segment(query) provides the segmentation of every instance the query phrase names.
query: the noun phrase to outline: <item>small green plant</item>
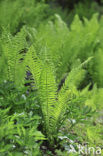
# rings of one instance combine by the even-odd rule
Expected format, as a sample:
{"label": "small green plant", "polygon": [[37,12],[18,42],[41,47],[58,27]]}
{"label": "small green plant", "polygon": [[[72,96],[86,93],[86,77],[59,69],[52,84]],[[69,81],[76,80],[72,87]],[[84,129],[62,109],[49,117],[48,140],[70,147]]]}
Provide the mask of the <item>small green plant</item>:
{"label": "small green plant", "polygon": [[[34,96],[28,95],[27,96],[26,90],[25,88],[20,90],[18,90],[16,89],[14,84],[10,82],[5,82],[1,84],[0,85],[0,143],[0,155],[4,156],[5,155],[13,156],[16,155],[21,155],[19,156],[28,155],[34,155],[36,156],[41,155],[40,148],[40,146],[42,142],[42,140],[45,140],[45,138],[43,134],[38,130],[38,126],[40,122],[40,117],[38,114],[38,107],[36,107],[36,100],[34,100]],[[33,102],[33,107],[32,105]]]}

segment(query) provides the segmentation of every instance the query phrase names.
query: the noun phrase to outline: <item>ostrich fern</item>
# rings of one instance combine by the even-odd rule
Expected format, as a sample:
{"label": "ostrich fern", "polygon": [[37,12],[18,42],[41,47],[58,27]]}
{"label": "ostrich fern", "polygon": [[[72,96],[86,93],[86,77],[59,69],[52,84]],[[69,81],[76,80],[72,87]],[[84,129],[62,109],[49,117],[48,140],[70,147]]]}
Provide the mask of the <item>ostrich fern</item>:
{"label": "ostrich fern", "polygon": [[25,65],[24,54],[25,54],[24,52],[27,45],[26,43],[26,39],[25,28],[23,28],[18,34],[14,37],[10,34],[5,31],[4,32],[0,40],[0,45],[1,49],[0,54],[0,71],[1,75],[0,77],[0,81],[5,80],[13,81],[18,86],[22,84],[23,84],[25,75]]}
{"label": "ostrich fern", "polygon": [[68,104],[68,103],[73,97],[79,84],[80,83],[76,83],[84,78],[85,72],[82,68],[81,70],[82,65],[77,68],[72,70],[67,77],[63,86],[58,92],[55,75],[53,68],[53,66],[54,65],[50,64],[49,59],[45,58],[45,61],[42,61],[38,56],[34,47],[32,46],[31,46],[27,54],[26,59],[28,67],[28,68],[31,72],[36,85],[38,90],[38,94],[40,99],[40,104],[43,118],[44,122],[43,127],[44,125],[44,132],[46,135],[49,141],[49,142],[53,143],[54,139],[57,134],[61,124],[64,120],[66,115]]}

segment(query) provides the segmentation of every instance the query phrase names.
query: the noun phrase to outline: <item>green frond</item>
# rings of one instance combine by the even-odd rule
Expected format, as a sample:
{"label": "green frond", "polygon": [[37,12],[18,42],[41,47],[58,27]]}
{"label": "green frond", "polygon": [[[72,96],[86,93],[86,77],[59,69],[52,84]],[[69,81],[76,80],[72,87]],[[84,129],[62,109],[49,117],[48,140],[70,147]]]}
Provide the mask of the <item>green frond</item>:
{"label": "green frond", "polygon": [[[17,86],[18,84],[18,86],[23,84],[24,83],[25,71],[25,65],[24,61],[25,55],[25,48],[27,47],[26,42],[26,38],[25,40],[26,34],[25,35],[25,30],[24,28],[14,37],[6,31],[3,34],[1,40],[1,58],[4,63],[2,64],[1,68],[2,74],[2,78],[4,78],[6,80],[13,81]],[[4,69],[3,67],[4,65]]]}
{"label": "green frond", "polygon": [[[42,63],[38,56],[37,56],[35,48],[32,46],[31,46],[28,51],[26,55],[26,63],[29,68],[29,69],[33,76],[35,82],[37,86],[38,88],[39,86],[40,81],[39,83],[39,81],[42,68]],[[28,68],[27,69],[28,71]]]}
{"label": "green frond", "polygon": [[102,49],[98,49],[94,56],[93,63],[92,61],[91,67],[91,71],[90,72],[94,82],[95,84],[96,82],[99,87],[103,87],[103,71],[102,73],[103,65],[103,53]]}
{"label": "green frond", "polygon": [[73,69],[68,75],[62,88],[61,89],[58,94],[58,106],[56,107],[55,114],[55,119],[56,117],[55,123],[56,121],[55,125],[57,125],[60,121],[61,123],[64,117],[65,119],[64,115],[65,116],[66,111],[69,106],[68,107],[68,102],[72,100],[70,99],[72,99],[74,95],[78,95],[77,88],[80,83],[83,79],[85,75],[85,71],[84,70],[80,68],[75,68],[77,69]]}
{"label": "green frond", "polygon": [[26,57],[28,64],[28,68],[31,72],[33,76],[35,82],[38,89],[38,94],[40,98],[40,104],[43,117],[44,121],[44,129],[46,133],[47,136],[48,134],[48,138],[50,138],[52,134],[55,129],[53,129],[54,125],[53,124],[55,120],[54,116],[55,112],[55,108],[57,104],[57,88],[55,80],[54,72],[52,68],[52,66],[50,66],[49,60],[45,59],[46,60],[42,62],[37,55],[34,47],[30,47],[28,52],[26,56]]}
{"label": "green frond", "polygon": [[[44,119],[45,122],[46,132],[49,134],[47,135],[51,135],[54,130],[55,132],[55,129],[53,129],[54,125],[53,124],[55,120],[54,116],[55,112],[55,107],[56,107],[58,103],[56,99],[57,99],[57,89],[54,75],[51,67],[50,67],[48,62],[45,62],[45,63],[42,70],[40,78],[40,82],[39,93],[41,102],[41,106]],[[50,137],[52,136],[48,136]]]}

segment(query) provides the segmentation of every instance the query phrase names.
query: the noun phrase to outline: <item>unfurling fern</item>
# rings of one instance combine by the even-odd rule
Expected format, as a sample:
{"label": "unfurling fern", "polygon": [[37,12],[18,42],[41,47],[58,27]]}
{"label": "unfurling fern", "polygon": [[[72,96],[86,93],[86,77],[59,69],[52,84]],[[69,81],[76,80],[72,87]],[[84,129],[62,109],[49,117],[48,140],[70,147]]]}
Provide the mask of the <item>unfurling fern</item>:
{"label": "unfurling fern", "polygon": [[81,69],[82,66],[72,70],[67,77],[63,86],[59,92],[58,91],[58,90],[54,74],[53,66],[50,64],[49,59],[45,58],[45,61],[40,60],[36,53],[35,47],[31,46],[27,54],[26,59],[27,60],[29,69],[31,72],[35,82],[38,89],[38,93],[40,98],[40,104],[44,122],[43,127],[44,125],[44,131],[47,137],[52,144],[57,133],[60,127],[61,123],[65,118],[66,113],[67,109],[68,103],[73,97],[76,91],[76,86],[77,88],[79,84],[77,83],[78,81],[83,79],[85,71]]}

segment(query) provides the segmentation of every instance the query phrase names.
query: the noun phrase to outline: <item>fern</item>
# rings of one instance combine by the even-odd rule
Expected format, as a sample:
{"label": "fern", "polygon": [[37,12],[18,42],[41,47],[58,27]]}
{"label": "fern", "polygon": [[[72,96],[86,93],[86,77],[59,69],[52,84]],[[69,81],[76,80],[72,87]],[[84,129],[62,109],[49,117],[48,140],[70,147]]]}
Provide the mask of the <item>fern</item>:
{"label": "fern", "polygon": [[92,66],[91,69],[90,73],[91,73],[94,83],[98,83],[96,84],[100,87],[103,87],[103,74],[102,70],[103,66],[103,54],[102,49],[98,49],[94,56],[94,59],[91,65]]}
{"label": "fern", "polygon": [[[76,118],[79,122],[87,118],[90,114],[92,109],[92,115],[95,111],[99,111],[103,108],[102,106],[103,100],[102,96],[103,92],[103,74],[102,70],[103,66],[103,51],[102,53],[103,45],[103,34],[102,36],[103,28],[102,17],[100,21],[98,19],[98,14],[93,15],[93,16],[89,21],[84,17],[82,22],[77,14],[69,28],[65,23],[57,14],[51,18],[54,20],[46,22],[46,19],[41,25],[41,21],[45,18],[48,18],[45,12],[46,8],[48,9],[48,5],[43,2],[40,3],[35,0],[28,1],[22,0],[17,0],[13,1],[9,0],[4,1],[0,1],[0,27],[1,31],[0,36],[0,82],[3,82],[5,80],[14,82],[17,87],[22,87],[25,83],[26,72],[31,72],[33,80],[32,78],[30,81],[38,94],[37,96],[35,92],[33,92],[35,100],[35,96],[39,99],[40,103],[40,109],[42,116],[43,121],[42,122],[43,130],[42,130],[48,139],[50,144],[53,145],[56,139],[57,142],[57,135],[66,118],[69,116],[70,119]],[[26,129],[25,127],[18,124],[14,127],[11,117],[7,118],[8,124],[5,124],[6,121],[3,121],[2,128],[0,130],[4,137],[5,133],[3,132],[5,128],[14,132],[12,133],[6,132],[7,136],[9,134],[13,136],[16,128],[16,132],[21,138],[15,140],[16,143],[23,146],[26,145],[28,146],[29,142],[25,143],[27,138],[33,145],[33,138],[37,136],[36,142],[40,139],[40,136],[44,138],[36,129],[37,127],[31,127]],[[89,138],[93,136],[87,127],[87,131]],[[8,108],[8,101],[3,99],[5,104]],[[15,118],[19,120],[17,116],[13,115],[13,119]],[[12,17],[16,12],[16,15],[12,21]],[[23,27],[23,25],[31,26],[29,27]],[[3,110],[0,110],[0,114],[2,114]],[[11,10],[11,4],[14,7]],[[61,83],[63,77],[63,85]],[[97,83],[97,87],[93,84]],[[11,101],[9,101],[10,105],[11,107]],[[27,94],[30,94],[29,90]],[[13,96],[9,96],[10,99]],[[24,116],[26,119],[27,115]],[[37,134],[34,133],[36,130]],[[88,86],[85,88],[86,84]],[[2,97],[0,99],[2,102]],[[27,134],[30,133],[30,136]],[[32,149],[32,145],[30,148]],[[35,110],[34,108],[31,109]]]}
{"label": "fern", "polygon": [[103,66],[103,50],[102,52],[103,46],[103,38],[102,34],[103,30],[103,24],[102,19],[101,17],[100,26],[99,24],[99,29],[96,39],[97,45],[94,50],[94,58],[90,64],[89,65],[88,69],[93,80],[93,83],[95,83],[99,86],[97,87],[103,87],[103,74],[102,70]]}
{"label": "fern", "polygon": [[[42,64],[40,60],[37,55],[33,46],[32,45],[29,49],[28,53],[26,55],[26,62],[28,66],[30,71],[31,71],[32,74],[34,79],[37,86],[39,85],[40,74],[41,72]],[[28,71],[28,68],[27,69]]]}
{"label": "fern", "polygon": [[[70,71],[78,58],[82,62],[83,62],[89,58],[87,57],[90,57],[94,55],[94,51],[97,46],[98,46],[98,42],[97,38],[99,31],[100,26],[98,20],[98,15],[96,14],[90,19],[92,20],[88,20],[84,18],[84,23],[79,19],[78,15],[76,15],[69,29],[67,26],[58,15],[55,15],[55,19],[54,23],[50,21],[44,26],[45,25],[40,25],[40,26],[36,32],[35,33],[35,29],[29,30],[29,37],[31,33],[32,38],[32,42],[40,58],[43,59],[43,54],[46,46],[48,53],[48,57],[53,60],[52,61],[54,65],[56,72],[56,80],[59,84],[64,75],[64,74]],[[94,25],[96,26],[92,28],[92,25]]]}
{"label": "fern", "polygon": [[[23,0],[14,0],[16,1],[8,0],[3,0],[5,1],[0,1],[0,29],[5,28],[6,30],[14,35],[15,34],[22,28],[22,26],[26,25],[31,26],[35,26],[37,27],[41,22],[41,21],[45,23],[47,17],[48,20],[47,11],[51,16],[52,12],[52,10],[50,14],[49,9],[50,9],[48,5],[43,2],[44,1],[39,2],[36,0],[27,1]],[[12,5],[12,10],[11,8]],[[46,10],[47,12],[44,11]]]}
{"label": "fern", "polygon": [[24,52],[27,46],[26,39],[25,40],[26,34],[25,35],[25,30],[24,28],[14,37],[10,34],[6,32],[4,32],[3,36],[2,34],[1,43],[1,55],[0,59],[2,60],[1,69],[0,69],[2,74],[1,79],[2,81],[2,79],[12,81],[14,81],[17,86],[18,84],[18,86],[24,83],[25,71],[25,63],[24,58],[25,52]]}
{"label": "fern", "polygon": [[[76,83],[80,80],[81,81],[84,77],[84,70],[81,70],[81,67],[76,69],[73,69],[69,75],[67,77],[64,85],[58,93],[57,90],[57,86],[54,74],[54,71],[52,66],[47,58],[45,58],[45,61],[40,60],[36,53],[36,51],[34,47],[32,45],[29,50],[26,57],[27,57],[29,70],[30,70],[33,76],[35,82],[38,89],[38,93],[40,100],[40,104],[44,122],[43,127],[44,125],[44,132],[48,138],[51,143],[52,144],[57,133],[59,129],[61,124],[60,123],[65,119],[66,111],[68,106],[68,102],[71,101],[72,98],[76,91],[76,85],[78,88],[79,83]],[[76,74],[76,79],[75,77]]]}
{"label": "fern", "polygon": [[54,110],[57,104],[56,97],[57,97],[56,92],[57,91],[55,79],[51,68],[47,62],[46,62],[43,69],[41,73],[40,79],[40,83],[39,94],[41,101],[41,107],[45,123],[45,128],[48,138],[50,138],[52,133],[54,132],[51,132],[56,130],[52,127],[54,127],[54,119],[55,121],[54,115],[55,111]]}
{"label": "fern", "polygon": [[[65,119],[65,115],[67,111],[68,107],[68,103],[75,97],[73,96],[78,96],[78,92],[77,90],[80,83],[84,78],[85,76],[85,70],[83,70],[81,64],[80,67],[76,68],[73,68],[69,74],[68,75],[65,81],[65,82],[62,87],[58,94],[58,108],[56,108],[55,112],[57,113],[56,115],[57,121],[56,125],[58,125],[58,123],[62,122],[63,119]],[[60,126],[59,124],[58,128]]]}

